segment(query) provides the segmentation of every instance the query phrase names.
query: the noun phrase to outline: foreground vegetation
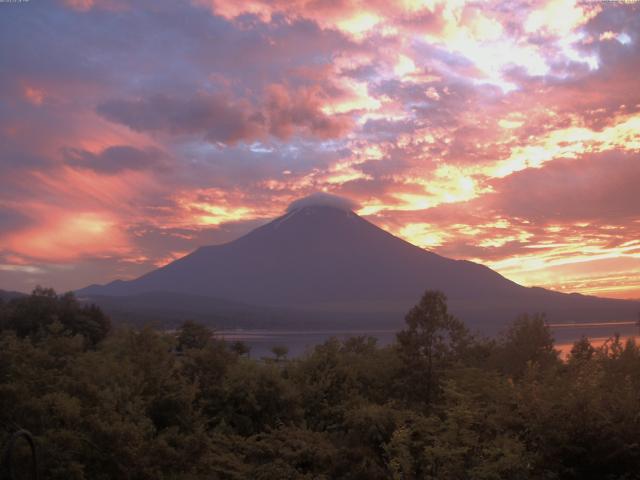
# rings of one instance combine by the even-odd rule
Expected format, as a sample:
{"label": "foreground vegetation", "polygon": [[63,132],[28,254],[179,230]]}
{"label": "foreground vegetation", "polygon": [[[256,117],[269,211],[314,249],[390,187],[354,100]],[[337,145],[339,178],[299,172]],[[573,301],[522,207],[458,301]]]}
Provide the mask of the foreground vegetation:
{"label": "foreground vegetation", "polygon": [[495,341],[472,337],[463,324],[448,314],[443,294],[427,291],[419,304],[410,311],[394,345],[380,348],[372,337],[328,341],[300,359],[286,360],[286,351],[280,349],[272,361],[250,359],[241,344],[231,348],[198,325],[187,321],[177,336],[149,329],[113,330],[99,308],[80,306],[72,295],[56,296],[52,290],[37,289],[31,296],[0,304],[0,443],[19,427],[28,429],[37,437],[43,478],[50,479],[492,479],[639,479],[640,455],[640,351],[633,341],[622,344],[617,337],[595,350],[586,338],[576,343],[566,362],[560,361],[542,316],[520,317]]}

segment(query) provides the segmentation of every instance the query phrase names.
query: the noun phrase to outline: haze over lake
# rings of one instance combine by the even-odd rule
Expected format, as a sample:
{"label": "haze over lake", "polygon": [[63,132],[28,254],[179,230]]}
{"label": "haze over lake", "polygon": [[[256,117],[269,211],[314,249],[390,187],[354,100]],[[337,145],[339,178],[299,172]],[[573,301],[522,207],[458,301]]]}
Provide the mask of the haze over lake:
{"label": "haze over lake", "polygon": [[[299,356],[311,351],[315,346],[333,337],[342,340],[352,337],[361,336],[371,336],[377,339],[379,345],[384,346],[396,341],[396,330],[359,330],[347,331],[341,330],[319,331],[280,331],[258,330],[217,330],[214,334],[228,342],[241,341],[247,344],[251,349],[251,355],[256,358],[267,357],[273,357],[272,348],[276,346],[286,346],[289,350],[289,357]],[[594,346],[599,346],[617,334],[624,343],[627,339],[638,337],[638,325],[634,322],[618,322],[614,324],[608,323],[594,323],[565,325],[557,324],[551,324],[551,329],[555,342],[555,347],[559,350],[564,358],[569,352],[574,342],[584,336],[588,337]]]}

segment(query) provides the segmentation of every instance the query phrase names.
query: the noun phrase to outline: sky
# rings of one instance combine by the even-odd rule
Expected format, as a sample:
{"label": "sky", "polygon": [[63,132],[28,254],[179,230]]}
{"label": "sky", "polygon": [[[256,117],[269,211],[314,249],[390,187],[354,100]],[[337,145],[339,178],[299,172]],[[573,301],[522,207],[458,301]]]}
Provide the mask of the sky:
{"label": "sky", "polygon": [[63,291],[112,280],[134,278],[205,245],[225,243],[284,213],[292,201],[318,191],[348,198],[364,218],[406,240],[444,256],[481,262],[520,284],[618,298],[640,298],[640,3],[552,1],[276,0],[135,0],[26,0],[0,3],[0,289],[30,291],[37,283]]}

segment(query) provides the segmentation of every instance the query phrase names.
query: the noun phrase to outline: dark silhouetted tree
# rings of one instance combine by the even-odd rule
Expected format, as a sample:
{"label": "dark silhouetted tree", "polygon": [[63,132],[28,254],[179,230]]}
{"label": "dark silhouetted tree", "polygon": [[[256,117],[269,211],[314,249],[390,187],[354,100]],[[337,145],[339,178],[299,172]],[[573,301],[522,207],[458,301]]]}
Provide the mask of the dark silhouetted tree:
{"label": "dark silhouetted tree", "polygon": [[[81,335],[85,340],[86,346],[93,347],[106,337],[110,330],[111,324],[110,320],[98,306],[92,304],[86,305],[79,303],[74,294],[71,292],[58,296],[53,289],[38,286],[33,291],[31,295],[12,299],[4,306],[0,328],[14,331],[18,337],[29,337],[35,340],[47,337],[51,325],[60,324],[63,330],[57,333],[66,333],[70,335]],[[56,331],[60,330],[56,326]]]}
{"label": "dark silhouetted tree", "polygon": [[234,341],[230,346],[231,351],[232,351],[238,355],[238,356],[249,355],[251,348],[244,342],[237,340],[239,341]]}
{"label": "dark silhouetted tree", "polygon": [[182,325],[179,330],[179,333],[177,341],[177,347],[179,351],[184,351],[190,349],[202,349],[206,347],[211,340],[212,334],[211,329],[203,325],[193,321],[187,320]]}
{"label": "dark silhouetted tree", "polygon": [[499,343],[499,368],[509,375],[518,377],[524,374],[528,368],[534,366],[543,371],[559,364],[559,353],[554,347],[554,339],[542,313],[531,316],[523,314],[510,325],[501,337]]}
{"label": "dark silhouetted tree", "polygon": [[280,345],[275,345],[277,346],[272,347],[271,351],[274,355],[276,357],[276,361],[280,361],[284,359],[285,359],[288,354],[289,350],[288,347]]}
{"label": "dark silhouetted tree", "polygon": [[438,393],[441,375],[444,368],[458,358],[469,341],[469,333],[463,323],[448,313],[445,295],[441,292],[427,290],[418,304],[411,309],[404,319],[408,327],[397,334],[398,345],[401,357],[404,363],[404,390],[414,399],[430,403]]}
{"label": "dark silhouetted tree", "polygon": [[573,344],[569,357],[569,361],[588,361],[592,359],[596,350],[591,344],[590,340],[585,336],[583,336]]}

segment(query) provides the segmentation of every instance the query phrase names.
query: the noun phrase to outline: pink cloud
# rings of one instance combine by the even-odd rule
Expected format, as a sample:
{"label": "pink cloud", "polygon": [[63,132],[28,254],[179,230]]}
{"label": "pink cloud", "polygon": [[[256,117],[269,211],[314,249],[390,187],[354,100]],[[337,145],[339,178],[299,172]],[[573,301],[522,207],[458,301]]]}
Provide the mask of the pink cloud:
{"label": "pink cloud", "polygon": [[[615,259],[636,259],[638,229],[636,203],[639,96],[636,77],[640,66],[637,6],[548,1],[508,9],[470,2],[388,2],[292,0],[233,2],[222,0],[194,1],[195,8],[170,2],[124,3],[114,0],[71,0],[42,6],[39,16],[21,16],[19,9],[0,21],[1,33],[16,45],[0,61],[6,74],[0,81],[0,220],[3,258],[34,272],[48,262],[81,266],[83,279],[90,277],[91,263],[101,280],[134,275],[165,261],[170,252],[185,252],[207,242],[226,241],[281,213],[292,200],[319,191],[349,196],[362,206],[360,212],[383,227],[442,254],[482,261],[521,281],[623,295],[637,276],[613,266]],[[575,266],[578,261],[590,266],[591,284]],[[87,25],[88,14],[101,23],[101,30]],[[562,282],[540,273],[546,268]],[[48,45],[45,56],[37,45]]]}

